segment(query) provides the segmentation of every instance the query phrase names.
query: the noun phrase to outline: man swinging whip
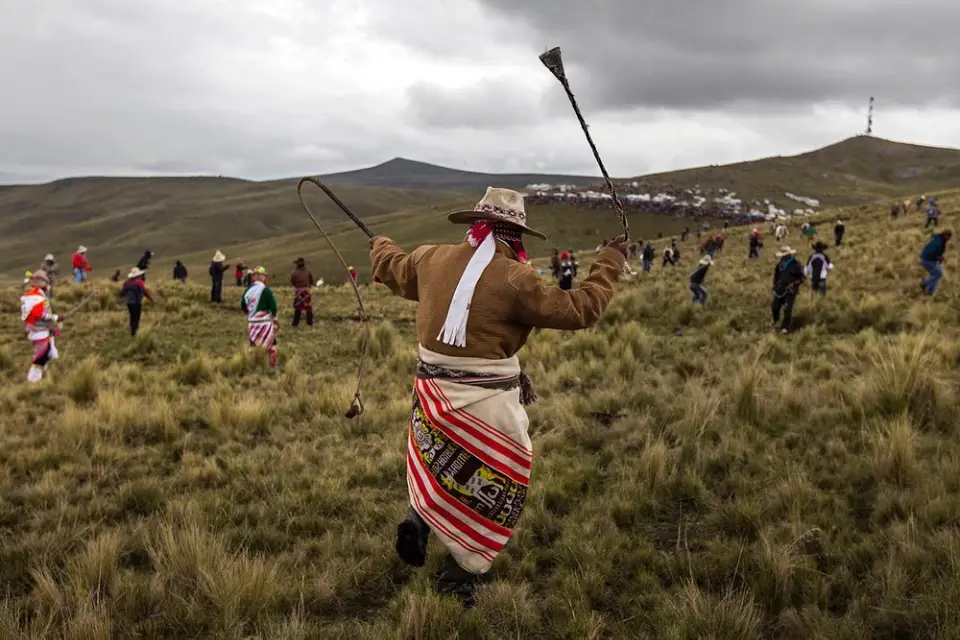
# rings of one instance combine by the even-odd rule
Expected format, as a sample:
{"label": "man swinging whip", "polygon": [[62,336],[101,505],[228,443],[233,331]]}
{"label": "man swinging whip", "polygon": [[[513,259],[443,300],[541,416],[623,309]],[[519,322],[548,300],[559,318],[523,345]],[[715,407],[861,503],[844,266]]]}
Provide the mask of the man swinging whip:
{"label": "man swinging whip", "polygon": [[522,236],[546,237],[527,226],[522,194],[508,189],[490,188],[473,210],[450,213],[450,222],[470,225],[463,244],[421,246],[408,255],[393,241],[381,235],[370,239],[373,277],[399,296],[418,302],[416,326],[420,344],[407,449],[407,479],[410,509],[398,526],[396,549],[402,560],[413,566],[425,565],[428,535],[432,532],[449,551],[433,579],[437,593],[457,596],[466,607],[473,604],[478,576],[487,572],[515,529],[527,495],[533,455],[525,406],[536,400],[529,380],[521,370],[517,354],[534,328],[573,330],[594,326],[614,295],[626,258],[626,240],[622,237],[603,246],[588,276],[568,292],[542,277],[527,262]]}

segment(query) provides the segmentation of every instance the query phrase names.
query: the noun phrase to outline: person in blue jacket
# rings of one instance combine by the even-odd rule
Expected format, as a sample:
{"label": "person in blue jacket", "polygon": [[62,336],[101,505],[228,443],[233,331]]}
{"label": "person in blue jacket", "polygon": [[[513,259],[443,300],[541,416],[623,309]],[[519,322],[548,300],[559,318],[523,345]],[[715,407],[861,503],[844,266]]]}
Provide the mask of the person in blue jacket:
{"label": "person in blue jacket", "polygon": [[946,230],[938,234],[934,234],[931,239],[924,247],[920,256],[920,264],[931,276],[921,281],[921,289],[928,295],[933,295],[943,274],[942,264],[947,243],[952,236],[951,230]]}

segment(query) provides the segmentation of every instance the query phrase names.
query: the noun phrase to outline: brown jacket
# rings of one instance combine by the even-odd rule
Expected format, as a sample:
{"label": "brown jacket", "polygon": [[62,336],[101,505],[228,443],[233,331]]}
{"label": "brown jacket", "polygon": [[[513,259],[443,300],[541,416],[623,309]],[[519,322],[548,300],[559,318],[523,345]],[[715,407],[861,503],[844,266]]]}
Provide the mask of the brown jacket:
{"label": "brown jacket", "polygon": [[291,285],[296,288],[307,288],[313,286],[314,281],[312,273],[305,267],[296,267],[291,274]]}
{"label": "brown jacket", "polygon": [[625,259],[616,249],[604,249],[591,269],[589,276],[572,290],[564,291],[542,277],[530,266],[519,262],[509,248],[498,242],[496,254],[477,284],[471,304],[465,349],[444,344],[438,341],[452,297],[461,276],[475,249],[466,242],[458,245],[426,245],[407,255],[393,240],[378,237],[370,253],[374,278],[404,298],[419,302],[416,325],[420,343],[430,351],[451,356],[503,359],[515,355],[524,344],[533,328],[572,330],[590,327],[598,321],[615,292]]}

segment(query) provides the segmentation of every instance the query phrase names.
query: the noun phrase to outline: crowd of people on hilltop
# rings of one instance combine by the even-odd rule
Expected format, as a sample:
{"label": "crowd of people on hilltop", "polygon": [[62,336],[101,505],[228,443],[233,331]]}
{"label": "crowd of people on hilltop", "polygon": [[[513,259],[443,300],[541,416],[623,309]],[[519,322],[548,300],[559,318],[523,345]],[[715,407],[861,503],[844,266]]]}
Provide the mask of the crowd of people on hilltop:
{"label": "crowd of people on hilltop", "polygon": [[[638,182],[615,185],[621,205],[626,209],[699,220],[722,220],[728,224],[743,225],[762,219],[779,218],[786,219],[796,215],[808,215],[814,212],[813,207],[820,206],[818,201],[789,194],[784,195],[800,203],[807,204],[806,209],[795,208],[791,213],[779,208],[768,199],[747,202],[735,197],[736,193],[724,188],[701,190],[699,186],[684,189],[669,185],[656,186]],[[566,204],[580,208],[592,209],[613,208],[613,198],[609,193],[587,189],[582,190],[569,185],[528,185],[529,193],[525,194],[525,202],[533,205]]]}

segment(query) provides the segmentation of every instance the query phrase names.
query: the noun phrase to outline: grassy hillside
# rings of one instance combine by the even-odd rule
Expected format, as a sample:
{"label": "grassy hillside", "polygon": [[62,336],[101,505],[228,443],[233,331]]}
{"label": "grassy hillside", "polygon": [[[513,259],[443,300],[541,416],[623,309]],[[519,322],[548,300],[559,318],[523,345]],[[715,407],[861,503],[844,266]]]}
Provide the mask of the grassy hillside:
{"label": "grassy hillside", "polygon": [[[66,262],[79,243],[89,247],[91,264],[102,269],[132,266],[146,248],[173,261],[182,253],[197,251],[212,255],[215,248],[314,229],[296,198],[295,180],[254,182],[224,178],[74,178],[43,184],[0,188],[0,273],[14,275],[26,268],[36,268],[45,253],[50,252]],[[359,216],[368,217],[457,198],[456,193],[394,190],[344,187],[336,192]],[[318,189],[319,196],[311,197],[311,206],[321,219],[340,221],[345,217]]]}
{"label": "grassy hillside", "polygon": [[776,198],[785,203],[790,203],[782,196],[786,192],[819,199],[826,205],[843,205],[864,203],[884,198],[960,187],[960,150],[921,146],[890,141],[875,137],[858,136],[827,147],[795,156],[781,156],[734,164],[705,167],[638,177],[638,181],[652,186],[686,188],[699,184],[703,188],[726,188],[736,191],[741,198],[749,199]]}
{"label": "grassy hillside", "polygon": [[[161,303],[145,311],[145,330],[132,341],[125,333],[126,316],[103,283],[91,307],[68,316],[60,344],[62,356],[39,388],[23,383],[27,361],[14,288],[0,293],[0,407],[6,417],[0,445],[0,629],[4,637],[524,638],[951,638],[960,627],[958,437],[960,334],[960,294],[948,250],[947,277],[934,300],[920,296],[916,256],[926,237],[916,214],[891,223],[882,204],[847,210],[847,244],[829,252],[836,266],[826,300],[804,291],[797,305],[798,333],[784,337],[769,331],[770,246],[758,263],[746,261],[746,229],[732,235],[706,282],[711,295],[705,310],[691,307],[686,286],[694,245],[684,244],[685,265],[626,282],[598,327],[578,333],[536,332],[520,356],[541,398],[530,410],[535,459],[532,491],[516,534],[496,562],[472,612],[431,594],[429,576],[443,555],[434,545],[424,571],[402,566],[392,550],[395,524],[405,511],[404,450],[415,348],[414,305],[391,297],[380,287],[363,291],[375,324],[364,417],[346,422],[359,326],[343,319],[356,311],[347,288],[328,288],[318,295],[318,326],[298,331],[289,328],[291,293],[282,287],[281,372],[271,372],[244,346],[245,328],[234,288],[224,309],[210,309],[203,287],[163,285]],[[84,292],[67,286],[58,310],[66,312]],[[960,211],[959,194],[942,199],[947,222]]]}
{"label": "grassy hillside", "polygon": [[[42,185],[0,187],[0,276],[17,277],[27,268],[36,268],[44,253],[51,252],[66,262],[80,242],[90,248],[90,261],[103,272],[129,268],[147,247],[157,253],[157,268],[166,271],[176,259],[184,259],[193,270],[204,272],[215,248],[250,262],[262,262],[282,271],[298,253],[313,258],[319,271],[331,273],[338,267],[297,202],[294,180],[264,182],[198,177],[194,178],[73,178]],[[819,198],[828,204],[856,204],[891,196],[954,187],[960,184],[960,151],[901,144],[860,136],[805,155],[655,175],[640,179],[652,189],[668,187],[732,188],[743,198],[772,198],[786,205],[795,205],[783,197],[784,191]],[[326,178],[345,181],[337,186],[337,194],[377,231],[421,242],[454,239],[459,233],[441,222],[443,213],[459,206],[471,206],[487,185],[518,186],[533,182],[589,182],[573,176],[474,174],[398,159],[373,168]],[[531,216],[560,246],[589,247],[616,231],[613,211],[531,206]],[[361,262],[365,245],[363,238],[319,191],[310,197],[320,216],[338,232],[351,261]],[[646,238],[685,226],[665,217],[630,215],[635,235]],[[389,190],[383,186],[409,187]]]}

